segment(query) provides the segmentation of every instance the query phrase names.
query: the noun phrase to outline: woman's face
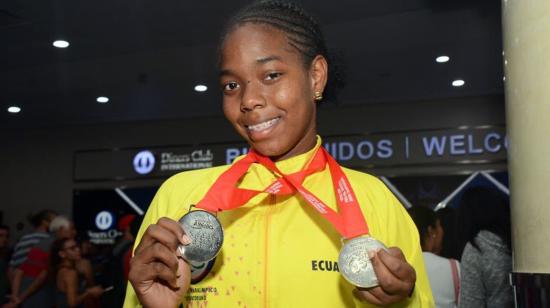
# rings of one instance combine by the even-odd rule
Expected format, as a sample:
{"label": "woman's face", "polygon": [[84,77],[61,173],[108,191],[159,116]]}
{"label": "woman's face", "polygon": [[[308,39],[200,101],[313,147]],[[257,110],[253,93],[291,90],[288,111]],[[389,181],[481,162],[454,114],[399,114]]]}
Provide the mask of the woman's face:
{"label": "woman's face", "polygon": [[64,258],[68,259],[73,261],[78,260],[81,258],[80,252],[80,248],[74,240],[66,240],[64,244],[63,250],[64,254]]}
{"label": "woman's face", "polygon": [[225,116],[232,124],[240,135],[257,151],[276,160],[282,160],[308,151],[316,144],[316,109],[314,97],[315,91],[323,91],[326,81],[326,60],[320,56],[314,59],[309,70],[304,66],[301,54],[290,45],[284,33],[272,27],[260,24],[247,23],[237,27],[227,35],[222,46],[220,72],[220,83],[223,93],[223,108]]}

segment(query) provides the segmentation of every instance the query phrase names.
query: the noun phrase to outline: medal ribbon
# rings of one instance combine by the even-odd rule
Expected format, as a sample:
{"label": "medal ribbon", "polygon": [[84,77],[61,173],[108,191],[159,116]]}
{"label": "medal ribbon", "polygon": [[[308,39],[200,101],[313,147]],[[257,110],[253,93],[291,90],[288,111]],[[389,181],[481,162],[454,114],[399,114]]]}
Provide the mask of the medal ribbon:
{"label": "medal ribbon", "polygon": [[[299,193],[305,201],[333,225],[338,232],[345,238],[351,238],[368,233],[368,227],[349,181],[338,164],[330,154],[321,146],[316,152],[309,164],[301,171],[286,175],[278,169],[271,159],[258,153],[252,149],[244,158],[236,162],[219,177],[196,207],[213,212],[234,209],[244,205],[248,201],[261,192],[278,195],[285,195]],[[319,199],[302,185],[306,176],[323,170],[328,163],[340,213],[336,212]],[[279,178],[262,191],[238,188],[236,187],[237,183],[248,170],[252,163],[259,163],[275,174]]]}

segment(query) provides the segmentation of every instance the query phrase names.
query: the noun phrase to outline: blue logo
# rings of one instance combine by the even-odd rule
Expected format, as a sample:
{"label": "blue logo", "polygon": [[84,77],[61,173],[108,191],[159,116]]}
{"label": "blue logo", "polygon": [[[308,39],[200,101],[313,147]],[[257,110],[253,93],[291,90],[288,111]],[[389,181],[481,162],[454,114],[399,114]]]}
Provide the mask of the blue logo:
{"label": "blue logo", "polygon": [[151,172],[154,168],[155,164],[155,158],[152,152],[146,150],[140,152],[135,155],[133,162],[134,170],[139,174],[147,174]]}
{"label": "blue logo", "polygon": [[106,211],[102,211],[97,214],[97,215],[95,219],[95,222],[98,229],[102,230],[106,230],[110,228],[113,224],[114,220],[113,216],[110,212]]}

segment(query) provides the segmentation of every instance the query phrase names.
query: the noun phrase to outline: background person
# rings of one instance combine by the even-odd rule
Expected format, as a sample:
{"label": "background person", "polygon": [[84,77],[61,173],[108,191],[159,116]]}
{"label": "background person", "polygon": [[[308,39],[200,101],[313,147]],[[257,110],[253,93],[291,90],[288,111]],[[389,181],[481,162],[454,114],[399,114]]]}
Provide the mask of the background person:
{"label": "background person", "polygon": [[[53,234],[56,239],[68,239],[75,240],[77,233],[73,221],[66,217],[67,216],[59,215],[54,218],[50,224],[49,229],[51,234]],[[81,256],[78,260],[75,261],[75,267],[80,277],[84,278],[85,286],[90,287],[96,285],[94,272],[90,260],[86,258]],[[94,298],[87,298],[84,303],[86,308],[99,307],[100,303]]]}
{"label": "background person", "polygon": [[449,308],[456,307],[458,303],[460,287],[460,265],[458,261],[453,259],[449,259],[439,256],[442,248],[444,233],[440,220],[434,211],[429,208],[422,206],[415,206],[408,209],[409,212],[418,229],[426,268],[436,306],[439,308]]}
{"label": "background person", "polygon": [[59,238],[52,245],[51,251],[50,268],[51,277],[53,278],[55,287],[55,302],[56,308],[75,307],[84,307],[84,301],[89,298],[98,298],[103,294],[103,290],[100,286],[86,287],[85,281],[79,278],[79,274],[76,268],[76,264],[80,259],[80,249],[76,242],[72,239],[64,238]]}
{"label": "background person", "polygon": [[[77,233],[73,222],[69,218],[59,215],[52,220],[49,228],[50,232],[54,235],[56,239],[70,239],[75,240]],[[91,286],[95,285],[95,280],[92,266],[90,261],[86,258],[80,257],[76,262],[75,266],[79,274],[83,276],[86,282],[87,286]]]}
{"label": "background person", "polygon": [[74,239],[77,234],[74,224],[70,219],[62,215],[57,215],[50,223],[49,228],[49,232],[55,236],[55,238],[67,238]]}
{"label": "background person", "polygon": [[[224,181],[227,170],[235,171],[243,162],[225,166],[180,173],[163,184],[148,210],[138,237],[129,275],[133,288],[128,287],[125,306],[173,307],[186,300],[189,305],[220,307],[245,305],[249,307],[275,306],[280,307],[331,307],[387,305],[419,307],[431,307],[433,300],[425,272],[416,228],[403,207],[385,186],[378,179],[366,174],[336,166],[344,175],[337,178],[328,168],[316,169],[315,158],[324,153],[316,126],[316,106],[322,100],[330,71],[326,49],[319,26],[309,14],[293,4],[269,1],[250,4],[234,16],[226,28],[220,50],[220,87],[223,91],[223,113],[238,132],[250,145],[254,152],[242,159],[250,164],[241,178]],[[372,262],[380,283],[378,287],[367,289],[357,288],[343,279],[337,271],[318,271],[312,265],[317,260],[338,260],[342,236],[306,199],[289,187],[286,194],[275,189],[231,203],[236,184],[245,191],[262,191],[280,177],[302,171],[309,174],[304,177],[296,175],[295,181],[303,178],[303,187],[311,191],[308,201],[315,195],[335,211],[339,194],[335,192],[334,185],[340,185],[340,193],[350,196],[353,189],[361,213],[368,223],[370,234],[393,248],[372,253]],[[190,266],[176,255],[178,244],[190,244],[176,220],[188,211],[190,204],[197,204],[211,188],[221,186],[229,189],[207,195],[220,201],[225,207],[243,205],[235,209],[217,214],[225,229],[225,242],[221,252],[215,260],[207,264],[194,265],[194,286],[190,289]],[[271,172],[265,159],[271,160],[280,172]],[[264,163],[250,163],[256,158]],[[342,184],[345,176],[350,184]],[[215,182],[221,175],[223,182]]]}
{"label": "background person", "polygon": [[22,307],[31,307],[48,306],[51,302],[51,295],[49,291],[45,286],[47,278],[47,264],[52,238],[48,232],[50,222],[57,216],[56,212],[45,209],[29,217],[30,222],[34,228],[33,232],[22,237],[15,246],[13,254],[10,261],[10,271],[12,273],[12,295],[10,301],[12,305],[19,305]]}
{"label": "background person", "polygon": [[509,278],[509,274],[512,270],[511,241],[510,210],[507,199],[495,190],[487,187],[474,187],[465,191],[461,198],[459,210],[464,237],[466,244],[461,258],[462,272],[462,285],[459,306],[464,308],[475,307],[514,307],[513,291]]}

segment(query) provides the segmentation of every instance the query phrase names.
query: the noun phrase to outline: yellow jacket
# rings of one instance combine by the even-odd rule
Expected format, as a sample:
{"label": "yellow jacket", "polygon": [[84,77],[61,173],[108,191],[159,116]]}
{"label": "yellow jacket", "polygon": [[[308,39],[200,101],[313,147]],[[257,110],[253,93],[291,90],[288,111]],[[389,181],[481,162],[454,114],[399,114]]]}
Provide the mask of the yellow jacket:
{"label": "yellow jacket", "polygon": [[[353,296],[354,286],[347,282],[338,271],[338,255],[341,248],[341,237],[334,227],[299,196],[278,196],[260,193],[241,208],[220,213],[218,217],[224,228],[224,243],[221,251],[214,261],[211,270],[206,264],[197,266],[193,276],[206,275],[201,281],[192,285],[182,302],[188,307],[368,307],[373,306]],[[403,207],[390,191],[376,178],[367,174],[343,168],[352,186],[368,224],[371,235],[389,247],[394,246],[401,248],[407,260],[416,269],[417,279],[412,297],[394,307],[433,307],[434,303],[425,270],[416,227]],[[144,218],[136,243],[140,241],[142,234],[149,224],[155,223],[160,217],[167,217],[177,220],[189,210],[189,206],[198,202],[221,173],[228,169],[228,165],[213,168],[184,172],[171,177],[161,186]],[[336,198],[334,193],[329,168],[307,177],[302,185],[337,211]],[[238,187],[262,190],[274,181],[275,177],[261,165],[253,164]],[[321,144],[319,137],[317,146],[309,152],[277,163],[277,167],[284,173],[300,171]],[[129,283],[124,307],[134,307],[139,306],[134,290]]]}

